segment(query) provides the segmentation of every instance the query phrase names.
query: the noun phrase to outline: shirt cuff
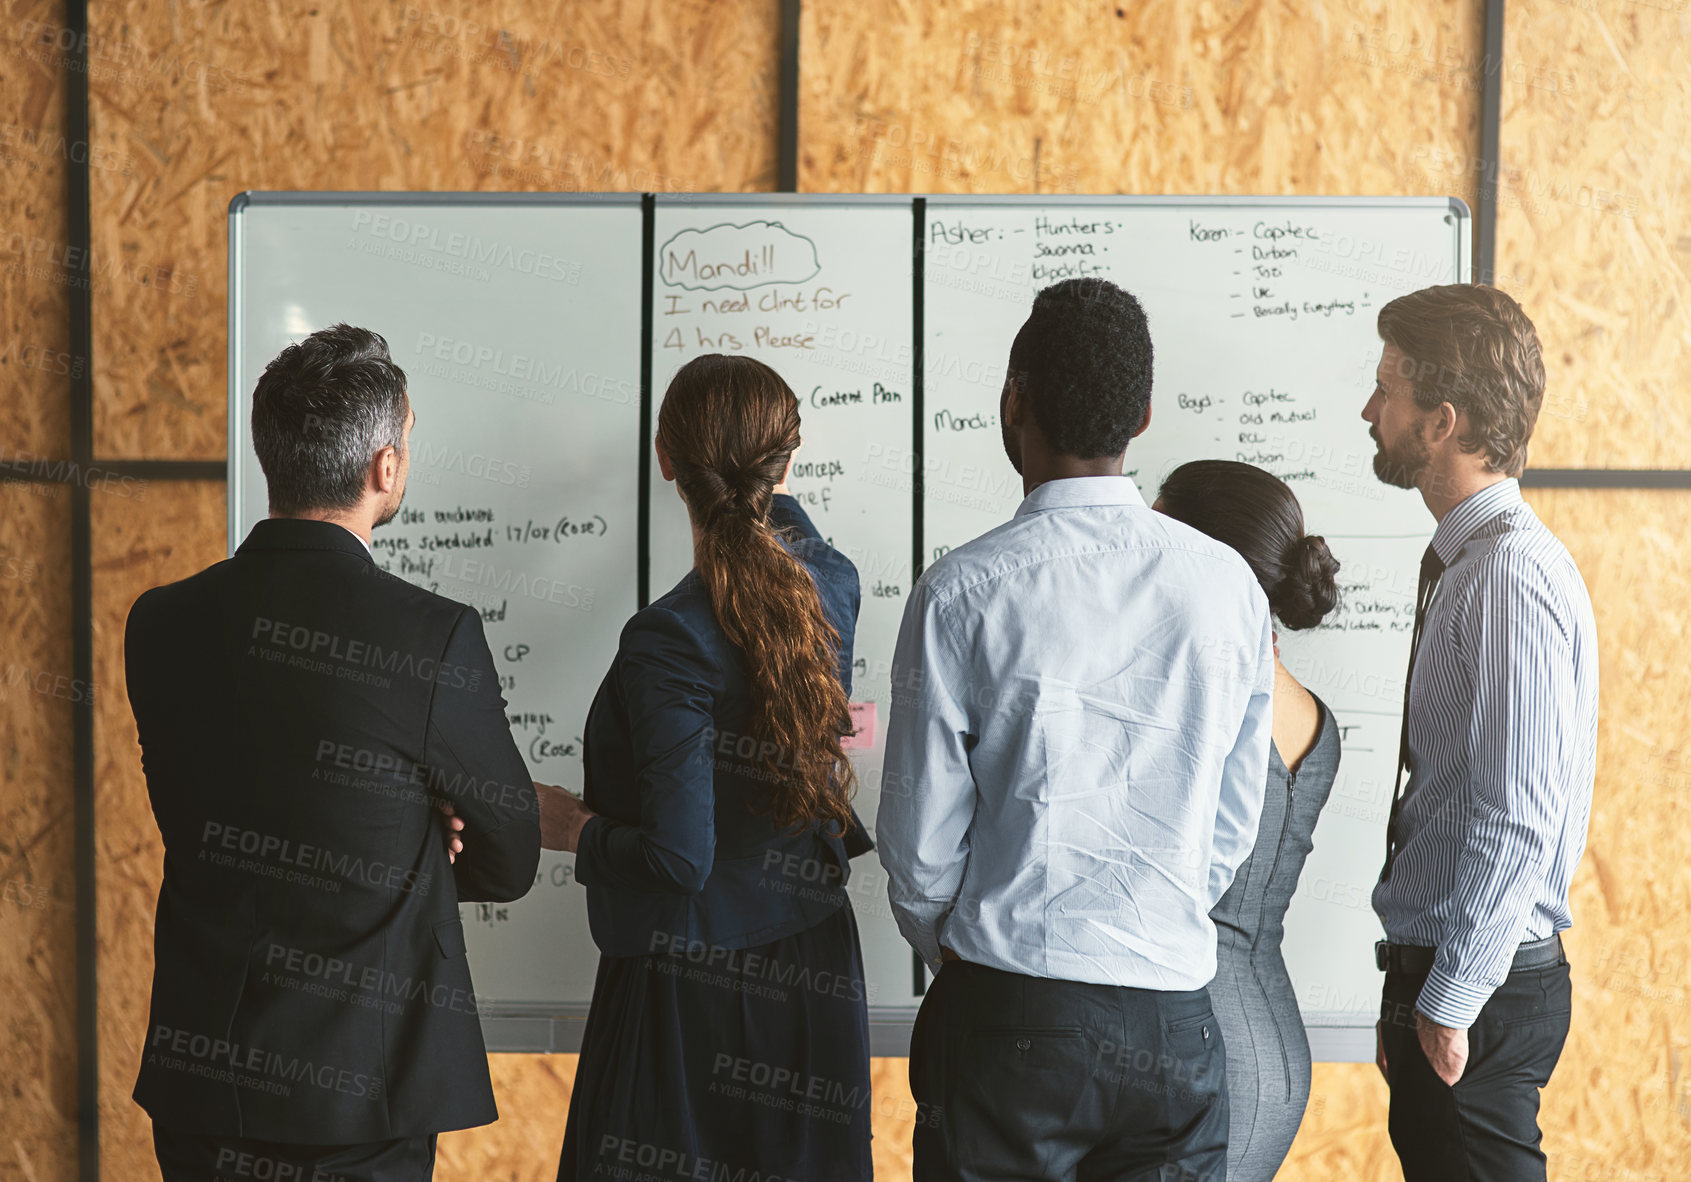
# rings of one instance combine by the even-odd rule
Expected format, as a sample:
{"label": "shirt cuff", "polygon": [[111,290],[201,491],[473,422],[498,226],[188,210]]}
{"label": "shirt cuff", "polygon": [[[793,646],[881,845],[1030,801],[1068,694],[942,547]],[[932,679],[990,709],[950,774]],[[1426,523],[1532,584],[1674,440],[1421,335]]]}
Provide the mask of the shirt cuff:
{"label": "shirt cuff", "polygon": [[602,854],[601,845],[604,830],[613,823],[611,819],[596,813],[585,822],[579,835],[573,879],[580,885],[594,885],[596,858]]}
{"label": "shirt cuff", "polygon": [[906,940],[931,971],[937,972],[942,962],[938,932],[938,924],[912,915],[908,912],[899,912],[895,907],[895,916],[899,927]]}
{"label": "shirt cuff", "polygon": [[1429,974],[1417,1001],[1416,1009],[1431,1020],[1443,1026],[1458,1029],[1466,1029],[1472,1025],[1494,991],[1492,987],[1474,985],[1459,981],[1435,967]]}

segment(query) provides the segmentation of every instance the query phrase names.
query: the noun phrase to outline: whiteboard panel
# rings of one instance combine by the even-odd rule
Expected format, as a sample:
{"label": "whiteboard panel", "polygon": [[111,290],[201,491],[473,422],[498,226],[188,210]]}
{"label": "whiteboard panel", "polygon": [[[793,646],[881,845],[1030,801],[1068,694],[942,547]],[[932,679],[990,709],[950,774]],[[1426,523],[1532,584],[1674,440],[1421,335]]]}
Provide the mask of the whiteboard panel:
{"label": "whiteboard panel", "polygon": [[[231,550],[266,513],[264,484],[250,438],[251,393],[265,365],[286,345],[339,320],[379,331],[406,375],[415,416],[407,490],[401,515],[372,535],[377,563],[395,574],[479,609],[507,699],[513,735],[535,778],[582,790],[581,733],[589,703],[614,654],[621,624],[636,608],[641,322],[641,210],[638,198],[512,200],[468,195],[417,200],[267,195],[231,213]],[[598,957],[587,928],[584,893],[573,884],[573,855],[543,853],[534,890],[515,903],[461,905],[477,997],[503,1010],[590,997]]]}
{"label": "whiteboard panel", "polygon": [[[681,364],[710,351],[753,356],[775,368],[800,399],[802,441],[789,486],[823,535],[858,567],[863,600],[855,636],[852,699],[870,745],[849,750],[859,783],[855,806],[872,833],[875,827],[890,690],[890,660],[913,567],[913,479],[886,458],[908,455],[913,447],[912,215],[909,200],[757,198],[658,198],[655,225],[653,346],[654,432],[664,390]],[[854,860],[849,887],[862,941],[870,1005],[916,1006],[912,953],[892,920],[881,867],[872,855]],[[691,532],[679,496],[654,465],[651,470],[652,598],[672,587],[691,566]]]}
{"label": "whiteboard panel", "polygon": [[1315,630],[1279,635],[1287,669],[1333,708],[1345,743],[1339,775],[1287,919],[1285,955],[1308,1024],[1371,1028],[1381,992],[1371,946],[1381,933],[1368,899],[1383,857],[1419,560],[1434,524],[1416,493],[1382,485],[1372,473],[1373,445],[1361,418],[1380,350],[1374,319],[1381,304],[1411,289],[1465,279],[1466,218],[1446,200],[1126,199],[1095,201],[930,200],[925,213],[924,557],[928,561],[1009,518],[1022,498],[1022,486],[1003,452],[997,415],[1009,349],[1039,289],[1066,278],[1100,275],[1133,292],[1147,311],[1155,358],[1151,425],[1128,446],[1125,468],[1151,502],[1164,475],[1188,459],[1221,458],[1254,463],[1285,479],[1301,499],[1309,531],[1323,535],[1341,564],[1342,608]]}

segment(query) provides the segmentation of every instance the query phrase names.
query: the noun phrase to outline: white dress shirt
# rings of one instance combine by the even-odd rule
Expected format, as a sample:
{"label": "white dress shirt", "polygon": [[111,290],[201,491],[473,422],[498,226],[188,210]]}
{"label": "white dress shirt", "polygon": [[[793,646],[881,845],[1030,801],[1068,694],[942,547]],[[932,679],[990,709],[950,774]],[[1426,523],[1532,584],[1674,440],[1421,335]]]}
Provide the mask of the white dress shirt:
{"label": "white dress shirt", "polygon": [[899,928],[926,961],[937,967],[941,944],[971,962],[1038,977],[1166,990],[1201,988],[1215,973],[1216,932],[1209,915],[1253,846],[1266,785],[1274,667],[1267,600],[1246,562],[1232,549],[1148,507],[1131,477],[1062,478],[1040,485],[1023,501],[1012,520],[947,553],[921,575],[906,606],[893,665],[893,696],[876,838]]}
{"label": "white dress shirt", "polygon": [[1398,815],[1399,844],[1388,875],[1375,888],[1372,901],[1390,941],[1438,949],[1416,1007],[1439,1024],[1466,1029],[1506,976],[1518,944],[1548,937],[1571,926],[1569,886],[1585,845],[1594,783],[1598,684],[1596,630],[1588,591],[1570,554],[1522,499],[1516,479],[1505,479],[1470,496],[1442,518],[1431,544],[1446,566],[1428,609],[1409,694],[1408,757],[1410,772]]}
{"label": "white dress shirt", "polygon": [[371,542],[355,531],[351,531],[349,527],[342,526],[358,540],[359,540],[366,550],[373,557],[373,550]]}

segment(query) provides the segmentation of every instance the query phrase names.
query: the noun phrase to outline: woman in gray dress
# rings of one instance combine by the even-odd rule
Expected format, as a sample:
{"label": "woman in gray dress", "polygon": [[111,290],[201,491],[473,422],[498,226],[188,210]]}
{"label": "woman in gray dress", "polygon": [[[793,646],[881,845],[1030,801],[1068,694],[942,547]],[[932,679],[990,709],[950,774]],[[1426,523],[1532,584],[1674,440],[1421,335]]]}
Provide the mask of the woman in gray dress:
{"label": "woman in gray dress", "polygon": [[[1340,754],[1339,731],[1331,711],[1281,665],[1276,642],[1276,675],[1267,789],[1255,846],[1212,914],[1218,932],[1217,975],[1208,988],[1226,1049],[1230,1120],[1227,1175],[1229,1182],[1271,1180],[1291,1147],[1311,1090],[1311,1053],[1281,948],[1284,916],[1313,843],[1312,833],[1335,779]],[[1256,573],[1280,628],[1313,628],[1335,606],[1338,565],[1321,537],[1305,535],[1302,511],[1289,486],[1261,468],[1229,461],[1199,461],[1178,467],[1163,484],[1155,507],[1239,551]]]}

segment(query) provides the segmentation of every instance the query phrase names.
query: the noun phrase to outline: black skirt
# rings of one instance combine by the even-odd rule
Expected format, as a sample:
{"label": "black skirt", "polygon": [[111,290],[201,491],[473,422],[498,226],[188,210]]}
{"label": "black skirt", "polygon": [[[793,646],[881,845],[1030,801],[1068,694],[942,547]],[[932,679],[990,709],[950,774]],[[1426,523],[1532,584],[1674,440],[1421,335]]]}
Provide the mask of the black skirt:
{"label": "black skirt", "polygon": [[864,968],[854,916],[849,903],[813,928],[757,947],[729,952],[700,946],[683,954],[601,958],[572,1093],[558,1177],[561,1182],[587,1182],[735,1178],[745,1182],[865,1182],[872,1177],[869,1054]]}

